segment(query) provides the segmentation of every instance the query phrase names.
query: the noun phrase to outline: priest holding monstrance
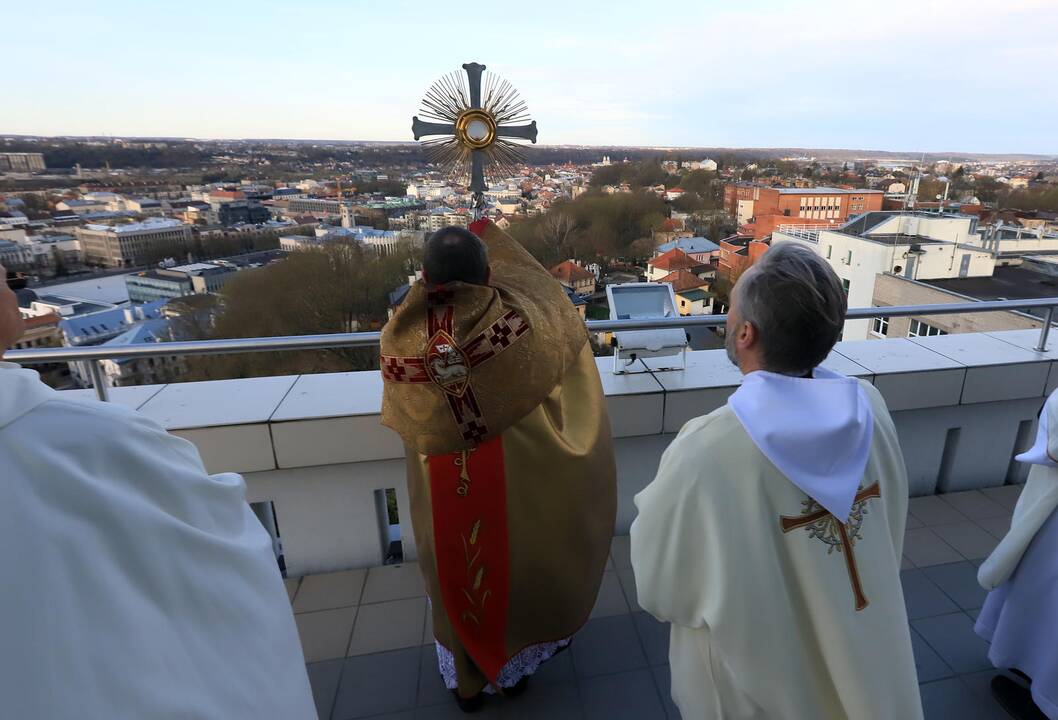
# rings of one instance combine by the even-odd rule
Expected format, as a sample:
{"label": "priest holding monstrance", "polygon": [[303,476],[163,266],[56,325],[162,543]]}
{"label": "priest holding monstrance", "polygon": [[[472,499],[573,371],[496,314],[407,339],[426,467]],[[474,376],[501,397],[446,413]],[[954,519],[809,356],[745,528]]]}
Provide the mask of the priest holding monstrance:
{"label": "priest holding monstrance", "polygon": [[[381,336],[381,368],[385,386],[381,421],[401,434],[406,446],[412,521],[431,606],[441,674],[465,711],[477,708],[483,692],[517,695],[540,664],[564,649],[592,611],[613,534],[616,505],[615,467],[604,397],[585,327],[559,284],[520,245],[483,217],[466,228],[443,228],[426,242],[422,280],[415,284]],[[511,137],[536,141],[536,123],[525,124],[525,107],[509,85],[483,73],[484,65],[467,64],[465,81],[460,73],[441,79],[426,95],[423,113],[440,122],[414,121],[415,136],[445,136],[427,143],[430,158],[470,175],[476,215],[483,215],[486,162],[507,170],[517,156]]]}

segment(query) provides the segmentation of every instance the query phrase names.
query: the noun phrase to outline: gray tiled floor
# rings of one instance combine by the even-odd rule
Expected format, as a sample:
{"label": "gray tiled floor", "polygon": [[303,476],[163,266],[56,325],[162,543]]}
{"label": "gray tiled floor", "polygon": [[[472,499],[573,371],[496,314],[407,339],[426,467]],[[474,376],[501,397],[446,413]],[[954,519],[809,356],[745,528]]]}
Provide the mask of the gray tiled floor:
{"label": "gray tiled floor", "polygon": [[[417,564],[314,576],[288,582],[321,720],[421,720],[463,717],[438,676],[430,620]],[[986,596],[976,583],[977,567],[1004,534],[1021,487],[1000,488],[911,500],[902,579],[926,720],[984,720],[1008,718],[989,694],[988,683],[995,673],[986,658],[987,646],[973,631],[973,623]],[[572,649],[543,666],[534,678],[529,692],[517,699],[489,698],[478,717],[498,719],[613,720],[679,720],[679,713],[669,697],[668,628],[637,608],[627,535],[613,540],[611,562],[592,618],[575,640]]]}

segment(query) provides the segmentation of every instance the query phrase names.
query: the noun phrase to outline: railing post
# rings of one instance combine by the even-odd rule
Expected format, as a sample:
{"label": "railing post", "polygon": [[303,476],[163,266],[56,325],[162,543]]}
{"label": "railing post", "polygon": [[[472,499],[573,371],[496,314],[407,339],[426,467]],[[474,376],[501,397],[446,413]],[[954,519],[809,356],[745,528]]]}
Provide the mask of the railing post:
{"label": "railing post", "polygon": [[102,367],[101,361],[97,360],[88,360],[87,363],[97,397],[101,402],[109,402],[109,394],[105,376]]}
{"label": "railing post", "polygon": [[1045,352],[1047,348],[1047,341],[1055,309],[1053,305],[1047,308],[1043,326],[1042,327],[1038,346],[1036,348],[1036,352]]}

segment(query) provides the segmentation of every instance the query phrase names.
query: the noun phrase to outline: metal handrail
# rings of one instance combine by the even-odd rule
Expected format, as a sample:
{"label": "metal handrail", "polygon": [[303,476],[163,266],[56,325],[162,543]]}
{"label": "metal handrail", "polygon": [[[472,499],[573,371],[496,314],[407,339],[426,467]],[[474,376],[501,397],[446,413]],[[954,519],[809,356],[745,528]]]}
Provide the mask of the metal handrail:
{"label": "metal handrail", "polygon": [[[292,336],[133,344],[118,347],[102,345],[89,347],[41,348],[11,351],[3,355],[3,360],[22,364],[91,361],[90,369],[99,399],[107,400],[107,388],[97,361],[152,357],[233,354],[240,353],[370,347],[379,346],[381,332],[361,332]],[[849,308],[845,319],[869,319],[879,317],[924,316],[973,312],[993,312],[1042,308],[1046,311],[1037,351],[1044,352],[1058,297],[1023,300],[1008,300],[883,307]],[[727,315],[703,315],[661,319],[612,320],[586,320],[587,329],[595,332],[723,326],[726,322]]]}

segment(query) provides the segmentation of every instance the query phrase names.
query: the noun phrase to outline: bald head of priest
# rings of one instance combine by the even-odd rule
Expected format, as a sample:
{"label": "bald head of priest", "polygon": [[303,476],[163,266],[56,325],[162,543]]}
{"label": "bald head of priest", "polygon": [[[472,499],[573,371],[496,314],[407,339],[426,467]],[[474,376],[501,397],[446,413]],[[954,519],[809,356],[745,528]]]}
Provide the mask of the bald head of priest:
{"label": "bald head of priest", "polygon": [[760,261],[741,276],[732,293],[726,328],[725,344],[729,359],[745,374],[759,370],[799,377],[808,376],[828,355],[840,337],[847,308],[847,297],[839,278],[825,260],[808,248],[794,243],[781,243],[771,248]]}
{"label": "bald head of priest", "polygon": [[424,245],[423,274],[426,281],[433,285],[441,285],[453,282],[461,282],[477,285],[487,285],[490,275],[488,252],[486,246],[478,237],[465,228],[454,226],[448,226],[433,233]]}

